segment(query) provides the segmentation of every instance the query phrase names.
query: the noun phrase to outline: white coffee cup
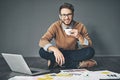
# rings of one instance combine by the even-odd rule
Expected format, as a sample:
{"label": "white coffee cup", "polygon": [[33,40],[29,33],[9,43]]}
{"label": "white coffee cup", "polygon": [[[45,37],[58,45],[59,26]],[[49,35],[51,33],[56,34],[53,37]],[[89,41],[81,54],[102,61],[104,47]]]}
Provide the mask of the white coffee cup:
{"label": "white coffee cup", "polygon": [[71,33],[71,30],[73,29],[65,29],[65,33],[68,35],[72,34]]}

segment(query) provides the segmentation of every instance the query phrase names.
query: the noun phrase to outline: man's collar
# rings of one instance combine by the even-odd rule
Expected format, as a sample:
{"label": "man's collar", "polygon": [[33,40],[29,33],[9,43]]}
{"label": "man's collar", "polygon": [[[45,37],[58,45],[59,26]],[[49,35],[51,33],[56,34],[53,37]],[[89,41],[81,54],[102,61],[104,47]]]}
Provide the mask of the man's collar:
{"label": "man's collar", "polygon": [[64,23],[61,24],[63,25],[61,25],[63,29],[63,30],[68,29],[72,29],[74,24],[74,22],[73,20],[69,26],[64,25]]}

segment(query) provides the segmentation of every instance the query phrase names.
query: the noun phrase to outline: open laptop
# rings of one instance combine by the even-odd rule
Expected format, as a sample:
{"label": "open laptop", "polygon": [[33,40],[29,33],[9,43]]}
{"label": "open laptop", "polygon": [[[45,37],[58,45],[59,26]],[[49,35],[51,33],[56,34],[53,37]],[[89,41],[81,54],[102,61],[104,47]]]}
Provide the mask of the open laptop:
{"label": "open laptop", "polygon": [[3,57],[9,66],[12,71],[17,72],[18,72],[30,75],[37,75],[41,74],[50,73],[50,70],[41,69],[33,68],[29,68],[29,67],[24,59],[22,55],[18,54],[2,53],[1,53]]}

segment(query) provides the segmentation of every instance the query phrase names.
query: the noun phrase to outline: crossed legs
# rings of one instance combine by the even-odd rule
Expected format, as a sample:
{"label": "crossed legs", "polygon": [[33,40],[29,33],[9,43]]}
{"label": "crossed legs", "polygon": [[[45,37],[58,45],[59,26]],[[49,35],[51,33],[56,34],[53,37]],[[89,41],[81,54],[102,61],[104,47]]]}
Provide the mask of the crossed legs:
{"label": "crossed legs", "polygon": [[[77,67],[79,63],[79,62],[87,60],[92,59],[95,53],[94,49],[91,47],[85,47],[87,48],[83,48],[78,50],[67,50],[59,49],[63,54],[63,55],[65,58],[65,64],[62,64],[66,67],[64,68],[77,68]],[[48,52],[46,51],[42,48],[40,48],[39,53],[41,57],[47,60],[50,60],[51,63],[49,67],[52,68],[53,68],[53,67],[56,62],[55,61],[55,57],[53,53],[54,52]]]}

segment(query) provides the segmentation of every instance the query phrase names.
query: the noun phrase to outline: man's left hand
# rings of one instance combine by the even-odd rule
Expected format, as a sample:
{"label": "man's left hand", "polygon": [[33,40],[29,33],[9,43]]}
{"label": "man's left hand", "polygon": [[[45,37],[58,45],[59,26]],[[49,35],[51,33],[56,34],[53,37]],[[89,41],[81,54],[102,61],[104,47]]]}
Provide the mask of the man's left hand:
{"label": "man's left hand", "polygon": [[77,29],[72,29],[71,32],[70,36],[74,36],[72,37],[78,38],[79,34]]}

